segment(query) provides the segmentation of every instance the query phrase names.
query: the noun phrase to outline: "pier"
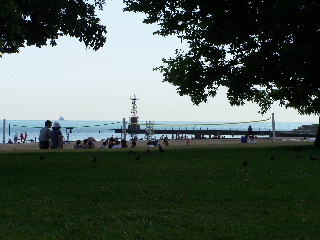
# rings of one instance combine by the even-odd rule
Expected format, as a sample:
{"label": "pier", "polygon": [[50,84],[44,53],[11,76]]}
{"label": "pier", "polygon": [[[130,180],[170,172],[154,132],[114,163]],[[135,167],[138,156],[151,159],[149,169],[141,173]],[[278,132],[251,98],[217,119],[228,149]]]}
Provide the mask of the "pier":
{"label": "pier", "polygon": [[[220,135],[229,136],[235,135],[236,136],[243,136],[247,135],[248,131],[230,130],[210,130],[206,129],[202,130],[184,129],[154,129],[155,134],[167,135],[170,139],[172,134],[174,135],[178,134],[183,135],[192,135],[196,138],[203,138],[201,137],[209,138],[213,138]],[[276,137],[316,137],[316,132],[302,131],[298,131],[294,130],[292,131],[275,131]],[[258,137],[261,136],[267,136],[272,137],[272,131],[253,131],[253,135]],[[126,134],[145,134],[147,130],[143,129],[135,130],[130,129],[126,129]],[[123,133],[123,129],[111,129],[118,133]]]}
{"label": "pier", "polygon": [[[127,134],[132,136],[135,135],[144,135],[146,139],[150,139],[155,138],[155,135],[161,135],[170,139],[178,138],[182,136],[187,136],[193,138],[207,138],[211,139],[222,138],[238,138],[250,135],[259,138],[273,138],[274,141],[276,137],[297,138],[313,138],[317,136],[318,124],[304,125],[296,129],[288,131],[277,131],[275,127],[274,113],[272,113],[272,117],[262,120],[258,120],[246,122],[216,124],[194,124],[198,127],[190,127],[192,124],[173,124],[174,127],[166,129],[171,124],[154,124],[154,121],[149,121],[144,124],[140,124],[138,120],[136,100],[140,100],[134,95],[134,97],[129,97],[132,102],[132,107],[130,121],[128,127],[124,117],[123,120],[123,124],[120,129],[109,129],[119,134],[124,135],[124,139],[126,139]],[[269,121],[267,120],[272,119],[272,129],[267,130],[266,128],[252,131],[251,125],[249,125],[248,129],[234,129],[230,128],[214,129],[206,127],[203,130],[197,126],[201,125],[218,125],[241,124],[245,123],[246,124]],[[143,125],[145,129],[141,129]],[[189,130],[186,126],[189,126]],[[250,133],[248,132],[250,127]]]}

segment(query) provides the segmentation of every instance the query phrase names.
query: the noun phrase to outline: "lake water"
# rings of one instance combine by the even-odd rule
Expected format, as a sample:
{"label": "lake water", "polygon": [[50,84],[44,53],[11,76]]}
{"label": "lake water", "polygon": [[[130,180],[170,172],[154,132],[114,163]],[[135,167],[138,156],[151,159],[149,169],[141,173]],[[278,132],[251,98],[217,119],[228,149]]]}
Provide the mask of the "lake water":
{"label": "lake water", "polygon": [[[61,130],[66,140],[69,136],[69,141],[82,140],[89,137],[93,137],[97,140],[106,139],[112,136],[115,137],[121,138],[121,134],[115,134],[114,129],[120,129],[123,125],[122,121],[88,121],[66,120],[61,122],[60,120]],[[174,121],[153,121],[155,133],[156,133],[157,129],[178,130],[186,130],[184,129],[193,130],[235,130],[246,131],[251,124],[253,131],[261,131],[265,132],[272,131],[272,123],[269,119],[268,121],[252,122],[194,122],[180,121],[182,122]],[[40,130],[44,125],[45,120],[6,120],[5,129],[5,140],[12,139],[16,132],[20,137],[20,133],[27,133],[29,141],[31,139],[38,141],[39,133]],[[304,122],[276,122],[276,131],[290,131],[304,125],[316,124],[318,123]],[[147,121],[139,121],[141,125],[141,129],[145,129]],[[0,123],[0,132],[3,133],[3,119]],[[144,135],[140,134],[137,138],[144,138]],[[161,135],[156,134],[156,139],[160,138]]]}

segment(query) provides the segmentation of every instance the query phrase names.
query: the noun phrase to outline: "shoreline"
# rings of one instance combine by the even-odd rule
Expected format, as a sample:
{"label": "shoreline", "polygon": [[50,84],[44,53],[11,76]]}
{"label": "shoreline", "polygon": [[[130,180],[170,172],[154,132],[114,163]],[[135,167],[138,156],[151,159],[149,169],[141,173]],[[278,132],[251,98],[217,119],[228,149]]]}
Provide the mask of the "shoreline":
{"label": "shoreline", "polygon": [[[154,131],[158,140],[163,135],[168,134],[168,139],[172,138],[170,134],[175,134],[179,132],[181,134],[186,135],[190,138],[194,138],[203,135],[207,138],[211,136],[219,135],[231,138],[232,135],[240,137],[246,135],[249,123],[252,127],[253,131],[253,135],[258,136],[264,135],[266,137],[270,137],[271,131],[271,127],[270,122],[234,122],[230,123],[224,122],[200,122],[178,121],[155,121]],[[123,126],[120,121],[102,121],[80,120],[68,120],[60,122],[65,140],[75,141],[79,139],[82,140],[93,136],[96,140],[100,140],[110,138],[111,136],[115,137],[122,138],[122,130]],[[30,120],[26,121],[22,120],[6,120],[5,135],[5,143],[10,139],[13,141],[14,134],[27,133],[28,135],[28,140],[38,140],[40,128],[44,126],[44,121],[36,120]],[[276,122],[276,137],[287,138],[304,136],[309,137],[316,137],[314,136],[310,136],[308,131],[304,128],[293,136],[292,131],[305,125],[316,124],[311,122]],[[146,133],[144,121],[140,121],[141,124],[138,138],[144,138]],[[127,129],[128,138],[130,136],[129,129]],[[118,133],[113,129],[118,129],[120,133]],[[0,130],[4,130],[0,125]]]}
{"label": "shoreline", "polygon": [[[220,138],[218,139],[190,139],[189,146],[186,142],[186,140],[169,140],[169,146],[165,146],[162,144],[162,140],[159,140],[159,144],[160,144],[165,148],[176,147],[174,148],[193,147],[209,147],[231,145],[238,146],[253,145],[251,146],[258,145],[268,146],[274,144],[294,143],[307,144],[313,144],[313,141],[307,141],[302,138],[276,138],[276,142],[272,142],[271,139],[261,138],[262,139],[257,138],[255,143],[242,143],[240,139]],[[52,149],[44,150],[39,150],[39,142],[29,142],[31,143],[3,144],[0,148],[0,152],[9,151],[17,151],[32,150],[47,151]],[[147,140],[138,140],[135,148],[147,148]],[[109,151],[114,149],[98,149],[98,147],[102,145],[102,141],[95,141],[95,149],[85,149],[89,151],[96,150]],[[65,144],[63,150],[69,150],[74,149],[74,142],[70,142]],[[131,141],[127,141],[128,146],[128,150],[131,146]],[[77,149],[77,151],[81,151],[83,149]],[[51,151],[60,151],[55,149]],[[149,148],[155,148],[154,146]]]}

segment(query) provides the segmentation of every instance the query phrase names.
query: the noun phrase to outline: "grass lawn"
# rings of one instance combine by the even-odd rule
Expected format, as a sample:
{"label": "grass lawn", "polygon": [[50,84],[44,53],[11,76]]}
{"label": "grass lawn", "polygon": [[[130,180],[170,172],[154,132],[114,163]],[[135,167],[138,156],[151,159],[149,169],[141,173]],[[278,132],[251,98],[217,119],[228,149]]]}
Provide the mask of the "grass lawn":
{"label": "grass lawn", "polygon": [[[135,149],[136,155],[128,154],[129,149],[89,150],[80,150],[16,151],[0,153],[0,239],[42,240],[49,239],[208,239],[279,239],[283,240],[320,239],[320,160],[310,161],[310,155],[320,157],[320,151],[309,145],[305,146],[298,153],[294,145],[264,146],[244,144],[240,146],[167,148],[165,154],[151,148],[153,154],[147,155],[145,148]],[[91,162],[92,157],[97,157],[97,162]],[[142,154],[140,160],[136,160],[138,153]],[[43,161],[38,158],[43,155],[47,156]],[[248,160],[248,166],[243,165],[244,160]],[[274,154],[275,160],[269,159]],[[300,158],[294,158],[298,154]]]}

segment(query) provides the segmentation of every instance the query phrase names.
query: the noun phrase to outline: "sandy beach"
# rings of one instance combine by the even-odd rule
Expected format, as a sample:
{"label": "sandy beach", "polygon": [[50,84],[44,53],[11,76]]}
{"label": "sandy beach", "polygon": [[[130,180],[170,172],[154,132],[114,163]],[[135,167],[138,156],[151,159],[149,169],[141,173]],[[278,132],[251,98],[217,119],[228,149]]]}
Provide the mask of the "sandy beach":
{"label": "sandy beach", "polygon": [[[272,142],[271,139],[256,139],[256,143],[241,143],[241,139],[225,139],[191,139],[189,145],[187,145],[186,140],[169,140],[169,146],[165,146],[162,144],[162,140],[159,140],[159,144],[160,144],[165,148],[176,147],[174,148],[193,147],[211,147],[228,145],[232,144],[233,145],[260,145],[271,146],[275,144],[295,144],[299,143],[308,144],[313,144],[313,142],[303,141],[303,138],[293,138],[287,139],[281,138],[277,138],[276,142]],[[0,147],[0,151],[36,150],[43,151],[39,149],[38,143],[21,143],[19,144],[2,144],[2,147]],[[136,148],[147,148],[147,140],[138,140]],[[74,142],[64,144],[64,149],[74,149]],[[97,148],[102,145],[102,141],[95,142],[95,147]],[[131,141],[128,141],[128,146],[131,147]],[[103,150],[113,150],[111,149],[100,149]]]}

